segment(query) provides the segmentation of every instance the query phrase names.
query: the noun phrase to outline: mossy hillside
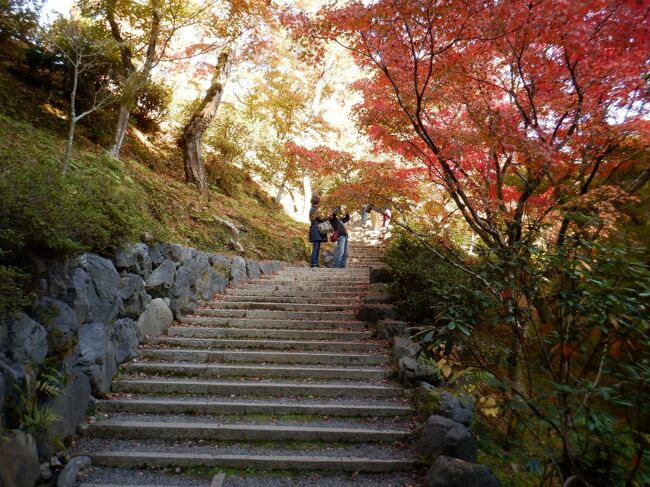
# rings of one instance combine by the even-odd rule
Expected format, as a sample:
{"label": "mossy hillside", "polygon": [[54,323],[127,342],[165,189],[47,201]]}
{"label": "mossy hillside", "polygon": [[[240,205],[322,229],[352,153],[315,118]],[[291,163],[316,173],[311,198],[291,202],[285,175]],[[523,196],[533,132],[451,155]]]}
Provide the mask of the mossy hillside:
{"label": "mossy hillside", "polygon": [[[121,161],[108,157],[103,146],[95,144],[94,127],[81,125],[77,135],[71,168],[65,178],[61,177],[62,159],[66,138],[65,121],[56,101],[0,68],[0,134],[0,278],[1,283],[0,313],[4,314],[28,305],[32,257],[59,258],[85,251],[91,251],[107,255],[126,241],[171,241],[213,252],[234,253],[230,244],[231,232],[213,217],[229,220],[241,230],[239,240],[245,250],[244,257],[297,261],[306,259],[306,226],[291,220],[275,202],[240,168],[221,162],[219,178],[213,177],[209,195],[200,195],[194,187],[183,183],[182,157],[171,139],[164,134],[145,134],[131,127]],[[223,181],[225,190],[218,186]]]}

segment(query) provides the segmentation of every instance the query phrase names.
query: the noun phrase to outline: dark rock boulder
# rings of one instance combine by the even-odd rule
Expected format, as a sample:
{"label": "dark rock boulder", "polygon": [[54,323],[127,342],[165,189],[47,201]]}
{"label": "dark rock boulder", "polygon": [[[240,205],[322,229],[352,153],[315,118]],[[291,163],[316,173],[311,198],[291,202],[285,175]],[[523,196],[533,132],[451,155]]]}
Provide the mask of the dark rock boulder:
{"label": "dark rock boulder", "polygon": [[111,341],[115,350],[115,360],[118,365],[135,357],[138,344],[138,340],[136,328],[136,323],[131,318],[122,318],[115,323],[111,337]]}
{"label": "dark rock boulder", "polygon": [[410,325],[406,322],[392,319],[382,319],[374,326],[376,329],[378,339],[389,339],[396,336],[405,337],[409,336],[409,330]]}
{"label": "dark rock boulder", "polygon": [[148,277],[145,282],[147,293],[155,298],[160,297],[168,297],[176,276],[176,265],[169,259],[165,259]]}
{"label": "dark rock boulder", "polygon": [[80,325],[74,312],[67,304],[49,297],[42,297],[32,311],[32,316],[42,324],[47,331],[48,355],[54,355],[66,352],[71,346],[75,338]]}
{"label": "dark rock boulder", "polygon": [[418,452],[426,458],[432,460],[441,455],[449,456],[471,462],[476,462],[476,448],[474,440],[470,431],[467,427],[448,418],[436,415],[432,415],[428,419],[420,435],[417,445]]}
{"label": "dark rock boulder", "polygon": [[446,392],[440,392],[435,403],[431,413],[445,417],[469,427],[471,426],[473,419],[474,401],[472,397],[467,394],[464,394],[458,397]]}
{"label": "dark rock boulder", "polygon": [[259,263],[258,261],[250,259],[245,259],[247,275],[249,279],[256,279],[260,278],[262,274]]}
{"label": "dark rock boulder", "polygon": [[394,319],[397,317],[397,313],[395,309],[392,305],[383,303],[368,303],[366,302],[359,307],[356,314],[356,319],[370,323],[376,323],[381,320],[386,319]]}
{"label": "dark rock boulder", "polygon": [[53,426],[53,432],[63,440],[71,436],[75,433],[77,426],[85,419],[87,410],[90,403],[91,395],[91,388],[89,376],[77,370],[72,370],[68,378],[65,388],[52,400],[51,405],[53,411],[60,419]]}
{"label": "dark rock boulder", "polygon": [[369,281],[371,284],[378,283],[387,283],[392,281],[392,277],[390,271],[387,267],[369,267]]}
{"label": "dark rock boulder", "polygon": [[151,273],[153,264],[149,253],[149,249],[147,245],[143,243],[133,243],[135,244],[130,244],[125,248],[120,250],[115,254],[114,263],[115,267],[119,270],[137,274],[146,279],[149,275]]}
{"label": "dark rock boulder", "polygon": [[170,260],[176,263],[184,263],[187,261],[192,259],[197,253],[196,249],[191,248],[176,244],[171,243],[167,243],[160,246],[160,250],[162,254],[165,258]]}
{"label": "dark rock boulder", "polygon": [[234,285],[247,281],[247,276],[246,261],[242,257],[238,256],[232,259],[230,271],[230,283]]}
{"label": "dark rock boulder", "polygon": [[74,271],[68,284],[65,296],[63,300],[73,309],[80,323],[95,321],[107,323],[114,321],[117,316],[120,306],[118,300],[118,291],[120,283],[120,276],[110,260],[101,257],[93,254],[84,254],[76,259],[77,267]]}
{"label": "dark rock boulder", "polygon": [[124,317],[137,318],[144,310],[151,300],[151,297],[146,293],[145,282],[139,274],[133,274],[127,273],[121,277],[119,291],[118,290],[119,299],[122,305],[120,316]]}
{"label": "dark rock boulder", "polygon": [[79,356],[75,368],[82,371],[89,377],[92,390],[94,395],[103,396],[110,391],[111,381],[117,369],[115,358],[115,351],[113,346],[108,328],[102,322],[93,322],[82,325],[79,331]]}
{"label": "dark rock boulder", "polygon": [[31,364],[40,365],[44,362],[48,352],[47,333],[44,327],[22,312],[16,319],[9,320],[6,325],[7,329],[7,343],[5,347],[5,354],[9,360],[25,365]]}
{"label": "dark rock boulder", "polygon": [[409,357],[414,358],[421,351],[421,347],[408,337],[394,336],[393,340],[394,342],[394,355],[398,360],[404,357]]}
{"label": "dark rock boulder", "polygon": [[78,475],[84,470],[90,467],[92,463],[91,458],[87,456],[78,456],[71,459],[65,466],[57,478],[57,487],[75,487]]}
{"label": "dark rock boulder", "polygon": [[485,466],[442,455],[436,461],[427,473],[424,483],[424,487],[500,487],[500,483],[489,469]]}
{"label": "dark rock boulder", "polygon": [[139,318],[135,326],[137,336],[141,338],[148,335],[162,335],[173,321],[173,316],[172,312],[163,298],[156,298],[150,302],[143,314]]}
{"label": "dark rock boulder", "polygon": [[175,315],[191,312],[199,301],[206,301],[212,299],[216,293],[223,291],[227,285],[228,281],[226,271],[218,265],[210,265],[210,255],[202,252],[197,252],[193,258],[186,261],[177,271],[176,278],[171,291],[171,308]]}
{"label": "dark rock boulder", "polygon": [[19,430],[5,430],[0,437],[0,484],[4,487],[34,487],[40,472],[40,464],[38,458],[37,446],[31,435]]}
{"label": "dark rock boulder", "polygon": [[416,359],[409,357],[403,357],[399,359],[398,366],[398,376],[402,383],[407,386],[412,386],[422,382],[430,383],[435,386],[439,386],[442,382],[436,369],[427,365],[417,362]]}
{"label": "dark rock boulder", "polygon": [[149,247],[149,255],[151,259],[152,263],[152,268],[156,268],[158,266],[165,260],[165,256],[163,254],[161,250],[161,244],[155,244]]}
{"label": "dark rock boulder", "polygon": [[275,267],[273,262],[271,261],[261,260],[263,261],[259,261],[258,265],[262,275],[270,275],[274,273],[275,271]]}

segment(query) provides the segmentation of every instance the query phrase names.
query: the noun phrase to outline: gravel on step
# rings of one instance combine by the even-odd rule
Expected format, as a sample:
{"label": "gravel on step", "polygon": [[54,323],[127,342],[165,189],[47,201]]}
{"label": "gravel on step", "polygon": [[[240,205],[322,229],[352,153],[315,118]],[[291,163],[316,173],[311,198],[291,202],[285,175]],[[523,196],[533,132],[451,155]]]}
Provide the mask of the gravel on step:
{"label": "gravel on step", "polygon": [[254,476],[247,476],[227,475],[223,487],[421,487],[424,476],[418,472],[395,472],[397,473],[334,475],[304,475],[288,477]]}
{"label": "gravel on step", "polygon": [[137,470],[118,468],[94,467],[81,474],[76,485],[83,483],[98,484],[118,484],[149,486],[202,487],[208,487],[210,479],[178,474],[172,468],[168,471],[160,470]]}
{"label": "gravel on step", "polygon": [[[261,398],[258,396],[252,396],[249,400],[253,402],[270,402],[289,405],[296,404],[306,405],[315,404],[338,405],[348,405],[355,406],[364,405],[387,406],[406,406],[411,405],[411,401],[407,398],[396,398],[389,400],[385,399],[363,398],[349,398],[343,397],[334,399],[328,398],[315,398],[299,397],[291,398],[283,397]],[[248,396],[240,395],[221,396],[211,395],[199,395],[193,394],[171,395],[153,395],[129,393],[113,393],[109,398],[117,400],[148,400],[152,399],[159,400],[189,401],[194,400],[207,401],[230,402],[236,403],[244,400]]]}
{"label": "gravel on step", "polygon": [[362,428],[379,429],[411,429],[413,420],[409,416],[406,422],[404,417],[363,418],[345,419],[338,417],[323,417],[313,416],[306,419],[279,418],[273,415],[260,415],[256,416],[244,415],[240,416],[230,415],[195,415],[161,414],[105,413],[93,417],[98,421],[109,419],[114,420],[151,422],[186,423],[225,424],[240,424],[273,425],[280,426],[284,425],[318,427]]}
{"label": "gravel on step", "polygon": [[309,442],[296,442],[296,444],[271,442],[258,443],[254,444],[247,442],[214,442],[199,440],[172,441],[156,440],[136,440],[79,438],[71,448],[76,454],[89,453],[95,451],[144,452],[204,454],[217,455],[221,454],[244,455],[270,455],[309,456],[340,456],[385,459],[400,459],[413,460],[414,454],[410,445],[396,442],[390,446],[377,444],[329,444],[332,446]]}

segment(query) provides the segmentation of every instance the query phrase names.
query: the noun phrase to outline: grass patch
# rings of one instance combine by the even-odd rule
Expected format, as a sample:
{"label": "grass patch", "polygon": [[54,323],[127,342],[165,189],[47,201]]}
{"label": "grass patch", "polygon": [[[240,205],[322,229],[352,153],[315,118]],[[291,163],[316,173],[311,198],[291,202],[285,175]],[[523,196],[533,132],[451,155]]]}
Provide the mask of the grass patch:
{"label": "grass patch", "polygon": [[211,252],[232,253],[230,231],[213,218],[218,217],[232,222],[241,230],[240,241],[245,250],[243,257],[258,259],[277,259],[291,262],[307,260],[307,226],[294,221],[242,170],[229,164],[219,169],[229,172],[225,180],[238,182],[221,189],[218,178],[213,179],[209,194],[202,197],[193,186],[184,183],[182,157],[174,142],[164,134],[145,134],[131,127],[120,162],[108,156],[105,149],[93,142],[102,139],[90,125],[80,123],[70,169],[65,179],[60,175],[65,144],[65,121],[61,116],[65,104],[43,90],[13,75],[5,65],[0,70],[0,151],[0,272],[3,282],[0,312],[5,313],[21,308],[29,299],[29,278],[33,257],[57,258],[85,251],[107,255],[126,241],[171,241]]}

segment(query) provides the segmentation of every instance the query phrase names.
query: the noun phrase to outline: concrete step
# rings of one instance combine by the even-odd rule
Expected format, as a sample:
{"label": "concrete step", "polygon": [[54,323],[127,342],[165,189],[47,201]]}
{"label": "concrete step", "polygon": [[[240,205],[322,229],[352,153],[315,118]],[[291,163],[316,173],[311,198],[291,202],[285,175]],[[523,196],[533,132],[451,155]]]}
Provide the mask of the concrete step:
{"label": "concrete step", "polygon": [[137,362],[129,364],[125,367],[126,372],[170,376],[183,376],[207,378],[238,377],[267,378],[285,378],[289,379],[302,378],[348,380],[379,380],[389,377],[392,373],[387,369],[379,367],[372,368],[319,366],[277,365],[207,364],[199,364],[179,362]]}
{"label": "concrete step", "polygon": [[231,328],[209,327],[187,326],[173,326],[167,329],[169,336],[189,337],[198,338],[265,338],[288,339],[299,340],[303,339],[308,340],[361,340],[371,338],[373,332],[367,331],[349,331],[293,329],[257,328]]}
{"label": "concrete step", "polygon": [[293,290],[281,288],[276,289],[256,288],[240,288],[230,288],[226,289],[226,295],[251,297],[252,296],[277,297],[292,297],[314,299],[336,299],[349,300],[350,303],[358,301],[360,295],[365,293],[367,290],[363,293],[337,292],[333,292],[319,289],[317,293],[312,290]]}
{"label": "concrete step", "polygon": [[229,363],[268,363],[301,364],[346,365],[386,365],[390,359],[388,355],[349,353],[284,352],[270,351],[236,351],[232,350],[208,351],[197,349],[192,350],[154,349],[143,349],[140,356],[146,359],[193,362],[198,363],[212,363],[216,362]]}
{"label": "concrete step", "polygon": [[310,320],[278,319],[276,314],[276,318],[235,318],[203,316],[182,316],[178,318],[181,325],[187,325],[207,327],[232,328],[239,329],[250,329],[254,328],[263,329],[318,330],[349,330],[360,331],[366,328],[365,322],[353,320],[350,315],[350,320]]}
{"label": "concrete step", "polygon": [[150,468],[174,466],[185,467],[224,468],[267,470],[329,470],[353,472],[385,472],[399,470],[411,470],[414,466],[414,461],[403,458],[376,458],[333,456],[253,454],[224,454],[190,453],[152,452],[147,451],[131,452],[111,451],[103,450],[99,451],[88,452],[94,465],[128,468],[146,467]]}
{"label": "concrete step", "polygon": [[266,382],[245,382],[214,380],[202,380],[178,378],[165,378],[155,379],[119,380],[113,382],[113,391],[118,393],[163,394],[235,395],[277,397],[307,396],[320,397],[352,397],[361,398],[365,397],[378,399],[407,397],[409,392],[399,387],[375,385],[363,383],[308,383],[280,381]]}
{"label": "concrete step", "polygon": [[299,296],[285,296],[273,295],[267,296],[255,295],[257,296],[246,295],[240,296],[227,294],[229,295],[219,295],[215,300],[208,303],[210,305],[214,305],[230,303],[248,302],[263,303],[271,303],[304,306],[314,305],[317,306],[349,306],[355,308],[361,304],[361,299],[348,296],[340,298],[319,298]]}
{"label": "concrete step", "polygon": [[[327,312],[346,311],[353,312],[357,310],[360,304],[340,303],[316,303],[294,302],[266,301],[238,301],[230,299],[226,300],[212,301],[208,303],[208,307],[195,308],[195,314],[202,314],[206,309],[210,313],[214,309],[227,310],[273,310],[317,312]],[[329,315],[327,319],[332,319]]]}
{"label": "concrete step", "polygon": [[333,292],[346,293],[350,294],[354,293],[356,294],[366,292],[368,285],[350,286],[345,284],[341,285],[330,285],[330,283],[314,282],[313,285],[308,283],[292,284],[273,283],[270,282],[262,284],[252,285],[245,284],[236,288],[241,290],[276,291],[281,290],[284,292],[308,292],[312,295],[319,296],[321,291],[329,293]]}
{"label": "concrete step", "polygon": [[320,441],[343,442],[382,442],[397,441],[410,436],[411,432],[407,430],[340,427],[327,427],[266,424],[240,424],[182,421],[140,421],[127,418],[111,418],[90,424],[82,430],[85,435],[98,438],[183,440],[232,441]]}
{"label": "concrete step", "polygon": [[204,308],[197,308],[192,315],[196,316],[204,316],[230,318],[245,318],[271,320],[311,320],[324,321],[345,320],[349,321],[354,319],[354,312],[350,311],[330,310],[326,311],[310,310],[298,310],[300,311],[286,310],[252,309],[226,309]]}
{"label": "concrete step", "polygon": [[321,275],[313,273],[308,274],[283,274],[272,276],[267,278],[263,278],[246,281],[246,283],[252,285],[270,283],[278,283],[289,284],[304,283],[317,284],[315,283],[325,284],[324,279],[328,279],[327,284],[331,282],[336,285],[356,285],[360,286],[368,284],[368,275],[348,276],[334,274],[330,275]]}
{"label": "concrete step", "polygon": [[408,406],[397,404],[350,404],[331,402],[310,403],[300,402],[288,402],[253,400],[217,400],[174,398],[152,398],[105,400],[98,403],[99,411],[109,413],[164,414],[220,415],[227,414],[310,415],[320,417],[325,416],[348,417],[387,417],[409,415],[413,414],[413,409]]}
{"label": "concrete step", "polygon": [[384,345],[373,342],[345,341],[287,340],[216,339],[204,338],[160,337],[145,338],[143,343],[147,345],[217,349],[253,349],[276,350],[321,351],[350,351],[363,352],[374,351],[382,349]]}

